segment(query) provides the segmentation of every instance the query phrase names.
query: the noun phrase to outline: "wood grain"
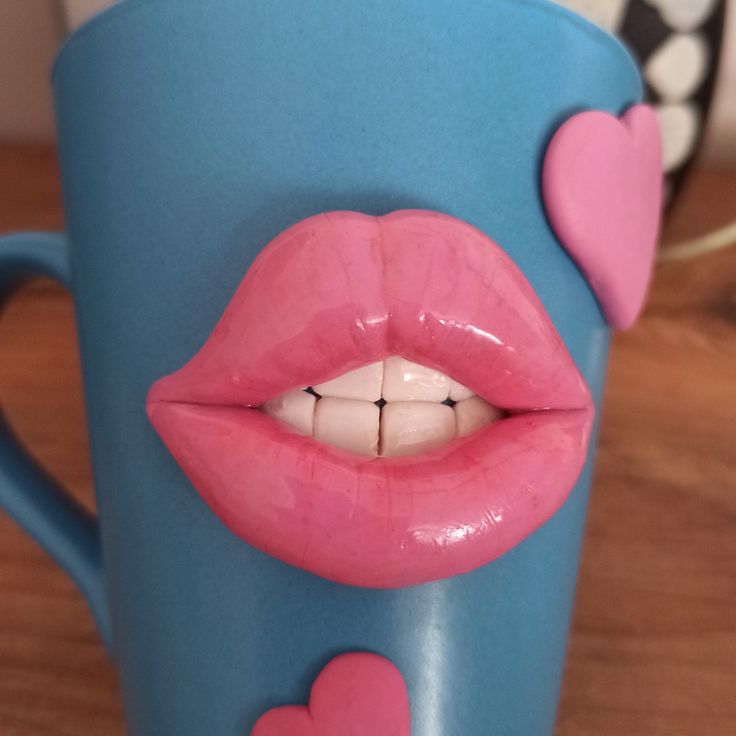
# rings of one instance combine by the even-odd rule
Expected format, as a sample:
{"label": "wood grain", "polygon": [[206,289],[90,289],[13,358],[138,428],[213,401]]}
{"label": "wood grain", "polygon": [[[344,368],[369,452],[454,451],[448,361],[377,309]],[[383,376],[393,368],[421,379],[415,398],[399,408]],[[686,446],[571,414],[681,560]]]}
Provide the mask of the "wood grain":
{"label": "wood grain", "polygon": [[[557,736],[725,736],[736,732],[736,446],[734,428],[736,408],[736,249],[686,263],[660,265],[647,311],[635,329],[614,338],[599,452]],[[120,736],[123,725],[115,674],[96,638],[90,615],[70,582],[7,518],[0,513],[0,736]],[[35,454],[87,504],[93,503],[71,303],[65,292],[51,283],[40,280],[24,288],[11,303],[0,325],[0,387],[4,408]],[[51,151],[0,147],[0,232],[26,228],[61,228],[62,220],[55,159]],[[689,237],[736,216],[736,174],[698,172],[665,234],[665,240]]]}
{"label": "wood grain", "polygon": [[[660,264],[644,317],[632,331],[614,336],[598,457],[557,736],[725,736],[736,733],[736,383],[736,248],[688,262]],[[664,233],[664,242],[695,236],[736,217],[736,174],[700,171],[691,182]]]}
{"label": "wood grain", "polygon": [[[0,736],[122,736],[122,712],[115,673],[97,638],[88,608],[67,577],[9,518],[0,512]],[[9,305],[0,324],[0,394],[5,413],[36,456],[84,503],[94,505],[71,299],[53,282],[38,280],[23,288]],[[40,149],[0,147],[0,232],[27,229],[62,229],[63,225],[56,161],[52,152]]]}

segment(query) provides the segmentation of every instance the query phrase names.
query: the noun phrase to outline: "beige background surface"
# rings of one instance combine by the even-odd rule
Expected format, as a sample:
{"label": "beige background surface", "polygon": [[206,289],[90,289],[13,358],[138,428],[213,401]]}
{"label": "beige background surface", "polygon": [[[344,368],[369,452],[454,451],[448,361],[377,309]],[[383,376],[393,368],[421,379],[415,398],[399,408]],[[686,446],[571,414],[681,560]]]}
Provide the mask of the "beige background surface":
{"label": "beige background surface", "polygon": [[24,141],[47,142],[53,139],[52,106],[48,77],[56,50],[64,34],[63,16],[57,0],[0,0],[0,141]]}

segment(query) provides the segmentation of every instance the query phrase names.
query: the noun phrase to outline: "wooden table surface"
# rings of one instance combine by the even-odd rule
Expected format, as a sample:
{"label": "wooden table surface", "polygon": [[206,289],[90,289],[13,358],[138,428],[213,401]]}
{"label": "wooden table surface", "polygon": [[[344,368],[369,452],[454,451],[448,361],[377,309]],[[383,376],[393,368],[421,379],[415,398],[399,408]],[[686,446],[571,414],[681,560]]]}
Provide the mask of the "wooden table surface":
{"label": "wooden table surface", "polygon": [[[646,313],[634,330],[614,337],[599,451],[557,736],[730,736],[736,729],[736,248],[686,263],[660,264]],[[90,615],[70,581],[9,519],[0,513],[0,736],[111,736],[123,733],[115,673],[97,640]],[[84,503],[93,504],[71,301],[58,286],[40,280],[25,287],[11,303],[0,326],[0,389],[6,412],[35,453]],[[46,150],[0,147],[0,230],[63,227],[54,153]],[[736,217],[736,173],[698,172],[665,231],[665,242],[697,234]]]}

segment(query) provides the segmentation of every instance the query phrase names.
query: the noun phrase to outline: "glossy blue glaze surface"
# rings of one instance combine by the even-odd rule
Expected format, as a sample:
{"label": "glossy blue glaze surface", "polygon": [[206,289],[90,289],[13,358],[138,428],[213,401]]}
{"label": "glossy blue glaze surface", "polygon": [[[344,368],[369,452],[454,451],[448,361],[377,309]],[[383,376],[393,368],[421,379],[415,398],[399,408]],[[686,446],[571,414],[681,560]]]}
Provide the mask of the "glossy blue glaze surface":
{"label": "glossy blue glaze surface", "polygon": [[154,380],[182,365],[202,344],[256,254],[273,236],[300,219],[324,210],[351,209],[376,214],[409,207],[443,211],[476,225],[505,248],[531,281],[599,401],[609,334],[588,285],[553,236],[545,219],[538,183],[544,147],[561,120],[584,108],[619,112],[640,99],[640,81],[631,60],[611,38],[549,3],[526,0],[365,0],[349,3],[339,0],[126,0],[79,31],[62,51],[54,77],[64,187],[109,598],[130,733],[136,736],[244,736],[264,709],[287,702],[306,702],[310,682],[331,656],[364,648],[394,660],[406,678],[411,698],[414,736],[537,736],[552,733],[590,477],[590,462],[562,512],[520,546],[487,567],[454,579],[397,591],[355,589],[330,583],[266,557],[231,535],[199,498],[145,419],[145,395]]}

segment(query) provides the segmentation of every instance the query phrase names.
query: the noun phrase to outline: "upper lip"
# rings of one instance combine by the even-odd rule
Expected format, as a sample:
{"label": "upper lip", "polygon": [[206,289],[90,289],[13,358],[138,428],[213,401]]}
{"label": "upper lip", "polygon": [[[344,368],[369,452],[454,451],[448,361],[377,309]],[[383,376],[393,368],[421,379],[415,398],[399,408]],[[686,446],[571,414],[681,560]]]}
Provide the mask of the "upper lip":
{"label": "upper lip", "polygon": [[[190,479],[226,524],[251,544],[285,561],[342,583],[390,587],[447,577],[483,565],[519,542],[553,514],[569,493],[584,462],[593,406],[586,386],[534,291],[507,255],[474,227],[448,216],[424,211],[400,211],[379,218],[352,212],[325,213],[302,221],[277,237],[256,259],[216,327],[199,353],[180,370],[155,382],[148,396],[149,417]],[[291,389],[321,383],[349,370],[396,354],[446,373],[495,406],[508,410],[512,417],[424,457],[368,459],[350,455],[289,432],[263,413],[245,410]]]}

